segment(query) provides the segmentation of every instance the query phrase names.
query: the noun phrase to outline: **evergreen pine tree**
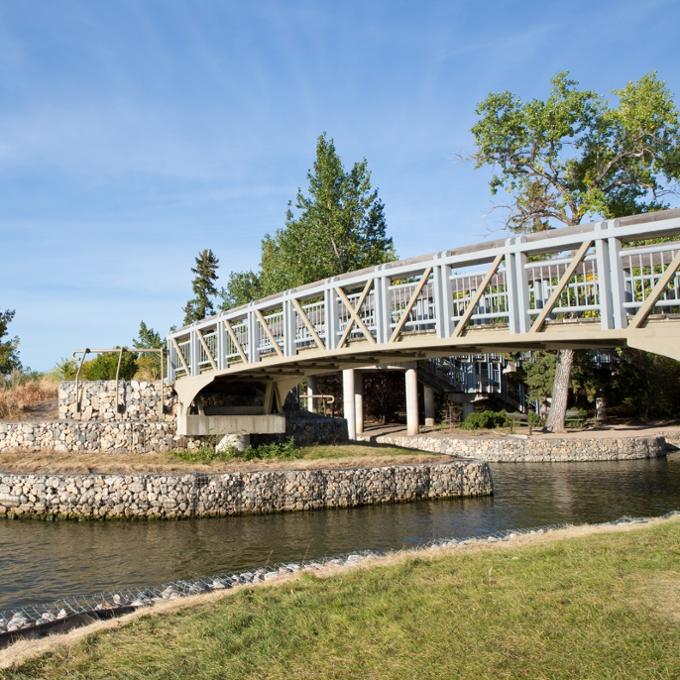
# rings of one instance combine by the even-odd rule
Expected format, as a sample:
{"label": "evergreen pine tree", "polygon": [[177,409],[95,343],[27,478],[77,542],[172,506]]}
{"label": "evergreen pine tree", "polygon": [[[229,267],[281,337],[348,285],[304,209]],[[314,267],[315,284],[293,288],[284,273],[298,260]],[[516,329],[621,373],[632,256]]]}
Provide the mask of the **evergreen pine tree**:
{"label": "evergreen pine tree", "polygon": [[215,284],[217,280],[218,259],[210,249],[203,249],[195,259],[195,265],[191,270],[195,275],[191,285],[195,297],[188,301],[184,309],[184,326],[214,314],[213,298],[218,294]]}

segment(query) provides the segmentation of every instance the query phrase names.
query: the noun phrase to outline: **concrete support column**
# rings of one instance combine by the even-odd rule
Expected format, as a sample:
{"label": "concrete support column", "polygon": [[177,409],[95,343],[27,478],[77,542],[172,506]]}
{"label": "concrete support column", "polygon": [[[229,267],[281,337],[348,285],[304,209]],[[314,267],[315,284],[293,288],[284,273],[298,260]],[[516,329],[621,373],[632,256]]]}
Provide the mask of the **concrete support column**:
{"label": "concrete support column", "polygon": [[410,436],[417,435],[419,430],[418,397],[418,391],[417,372],[416,368],[408,368],[405,372],[406,412],[407,410],[407,434]]}
{"label": "concrete support column", "polygon": [[347,422],[349,440],[356,440],[356,419],[355,396],[355,373],[354,369],[345,369],[343,372],[343,405],[344,417]]}
{"label": "concrete support column", "polygon": [[317,389],[317,381],[315,377],[307,377],[307,386],[306,390],[307,398],[307,410],[312,413],[316,413],[316,409],[317,405],[315,401],[312,397],[312,395],[318,394]]}
{"label": "concrete support column", "polygon": [[435,422],[435,413],[434,392],[433,388],[427,385],[423,385],[424,407],[424,422],[426,427],[433,427]]}
{"label": "concrete support column", "polygon": [[354,400],[355,408],[356,430],[356,434],[362,434],[364,430],[364,416],[363,393],[363,374],[361,371],[357,371],[355,375],[355,389]]}

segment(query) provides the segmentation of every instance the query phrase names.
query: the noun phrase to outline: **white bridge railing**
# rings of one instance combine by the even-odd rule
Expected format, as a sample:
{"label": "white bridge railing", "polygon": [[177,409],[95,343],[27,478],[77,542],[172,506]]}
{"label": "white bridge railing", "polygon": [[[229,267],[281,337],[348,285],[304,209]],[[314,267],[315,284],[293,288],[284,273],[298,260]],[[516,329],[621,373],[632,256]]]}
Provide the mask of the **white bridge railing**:
{"label": "white bridge railing", "polygon": [[674,210],[532,234],[388,264],[332,278],[292,290],[208,318],[168,335],[170,379],[206,372],[250,367],[272,359],[294,362],[306,355],[341,354],[357,343],[369,343],[378,352],[401,347],[410,336],[430,336],[439,348],[450,338],[452,347],[473,330],[503,329],[510,334],[540,334],[556,324],[598,324],[602,331],[642,326],[651,315],[667,317],[680,314],[680,211]]}

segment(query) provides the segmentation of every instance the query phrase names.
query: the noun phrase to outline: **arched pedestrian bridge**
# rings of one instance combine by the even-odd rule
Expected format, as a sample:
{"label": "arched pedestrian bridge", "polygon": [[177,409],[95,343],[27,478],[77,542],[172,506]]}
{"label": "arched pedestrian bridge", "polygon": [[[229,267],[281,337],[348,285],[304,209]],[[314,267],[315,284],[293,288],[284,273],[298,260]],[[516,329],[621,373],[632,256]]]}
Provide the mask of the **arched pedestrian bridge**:
{"label": "arched pedestrian bridge", "polygon": [[[508,238],[395,262],[326,279],[253,302],[192,324],[168,335],[169,373],[179,397],[178,432],[196,434],[236,431],[281,431],[269,415],[280,410],[286,393],[304,377],[345,370],[345,393],[357,393],[352,369],[370,365],[400,364],[455,353],[520,351],[549,348],[611,348],[625,345],[680,359],[680,210],[670,210]],[[412,410],[418,380],[413,369],[407,370],[407,402]],[[355,413],[345,406],[352,435]],[[238,395],[250,394],[248,405],[240,404]]]}

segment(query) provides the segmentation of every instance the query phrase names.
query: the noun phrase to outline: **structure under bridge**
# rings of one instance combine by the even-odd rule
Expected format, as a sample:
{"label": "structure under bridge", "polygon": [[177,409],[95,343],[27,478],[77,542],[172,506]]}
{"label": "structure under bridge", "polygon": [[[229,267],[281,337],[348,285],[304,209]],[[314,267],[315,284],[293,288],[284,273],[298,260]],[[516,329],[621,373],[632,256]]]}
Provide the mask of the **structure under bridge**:
{"label": "structure under bridge", "polygon": [[343,371],[344,411],[352,439],[361,425],[361,387],[355,370],[368,366],[401,365],[405,370],[407,426],[410,433],[418,432],[418,360],[459,354],[516,352],[537,349],[583,348],[600,349],[628,346],[680,359],[680,210],[669,210],[518,236],[385,264],[316,282],[238,307],[170,333],[168,340],[168,372],[179,398],[178,433],[207,434],[282,432],[284,427],[283,404],[290,389],[307,377]]}

